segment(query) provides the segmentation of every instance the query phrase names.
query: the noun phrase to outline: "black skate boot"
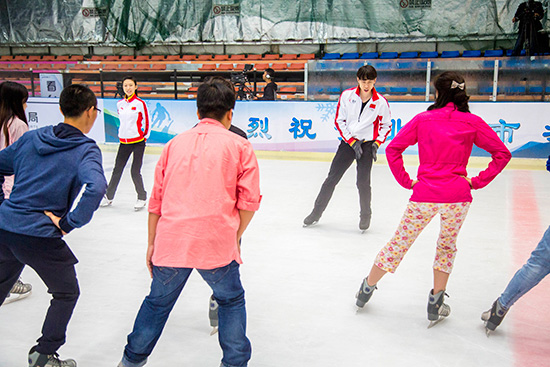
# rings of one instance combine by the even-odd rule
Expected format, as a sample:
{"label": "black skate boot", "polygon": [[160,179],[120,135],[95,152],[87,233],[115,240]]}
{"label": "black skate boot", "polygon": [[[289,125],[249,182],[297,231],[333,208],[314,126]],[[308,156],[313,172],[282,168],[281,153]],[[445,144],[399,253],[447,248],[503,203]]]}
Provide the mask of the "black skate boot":
{"label": "black skate boot", "polygon": [[432,289],[429,295],[429,300],[427,309],[428,315],[428,319],[430,323],[427,328],[430,328],[434,326],[445,318],[449,316],[451,311],[450,306],[444,303],[444,295],[448,296],[445,291],[441,291],[434,295]]}
{"label": "black skate boot", "polygon": [[369,216],[361,217],[360,218],[359,227],[363,234],[370,226],[371,218],[370,214]]}
{"label": "black skate boot", "polygon": [[311,226],[317,223],[319,220],[321,216],[321,213],[318,213],[315,209],[304,219],[303,223],[303,227],[306,227]]}
{"label": "black skate boot", "polygon": [[489,334],[493,331],[500,325],[508,310],[504,308],[501,304],[498,299],[497,299],[493,304],[491,309],[487,311],[482,313],[481,318],[485,323],[486,329],[486,334],[488,338]]}
{"label": "black skate boot", "polygon": [[359,290],[356,295],[356,306],[362,309],[365,305],[370,299],[375,289],[377,289],[376,285],[370,286],[368,285],[367,278],[365,278],[362,283]]}
{"label": "black skate boot", "polygon": [[213,328],[210,334],[211,335],[215,335],[218,331],[218,307],[219,307],[213,295],[210,297],[209,306],[209,316],[210,326]]}
{"label": "black skate boot", "polygon": [[29,352],[28,357],[29,367],[77,367],[76,361],[72,359],[60,360],[58,354],[56,353],[50,355],[42,354],[34,350],[37,347],[33,347]]}

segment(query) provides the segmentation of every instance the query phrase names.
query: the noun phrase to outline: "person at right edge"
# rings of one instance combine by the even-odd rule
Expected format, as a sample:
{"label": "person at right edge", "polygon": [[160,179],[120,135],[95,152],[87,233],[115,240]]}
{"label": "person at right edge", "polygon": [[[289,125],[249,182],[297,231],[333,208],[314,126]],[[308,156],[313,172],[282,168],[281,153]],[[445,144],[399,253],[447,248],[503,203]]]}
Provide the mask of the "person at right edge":
{"label": "person at right edge", "polygon": [[371,173],[373,162],[377,160],[377,150],[391,131],[392,125],[390,111],[387,100],[374,89],[378,72],[370,65],[365,65],[359,68],[356,75],[358,86],[343,91],[340,97],[337,108],[335,122],[336,127],[342,138],[341,142],[333,160],[328,174],[315,201],[313,210],[303,221],[304,227],[315,224],[319,221],[331,198],[336,186],[353,161],[357,161],[357,178],[356,182],[359,193],[360,205],[360,218],[359,227],[362,232],[369,228],[371,220]]}
{"label": "person at right edge", "polygon": [[[516,272],[504,291],[497,300],[494,301],[492,307],[487,311],[482,314],[481,319],[485,322],[487,336],[499,326],[512,305],[528,292],[550,273],[550,227],[549,227],[525,264]],[[546,163],[546,169],[550,172],[550,155]]]}
{"label": "person at right edge", "polygon": [[[433,265],[433,289],[429,292],[427,312],[430,327],[450,315],[450,307],[444,303],[444,299],[447,283],[455,262],[457,237],[467,215],[472,199],[471,191],[485,187],[502,171],[511,158],[511,153],[490,126],[478,116],[470,113],[464,78],[460,73],[448,71],[443,73],[435,80],[436,100],[427,110],[417,115],[401,129],[386,149],[386,156],[391,172],[402,187],[413,190],[413,193],[395,233],[389,242],[378,252],[368,277],[364,279],[356,296],[356,305],[361,308],[369,301],[380,279],[388,272],[394,273],[409,249],[423,230],[438,213],[441,219],[440,228]],[[474,177],[468,178],[466,168],[474,144],[491,154],[491,160],[487,168]],[[404,166],[403,153],[408,147],[418,144],[419,167],[416,179],[411,179]]]}

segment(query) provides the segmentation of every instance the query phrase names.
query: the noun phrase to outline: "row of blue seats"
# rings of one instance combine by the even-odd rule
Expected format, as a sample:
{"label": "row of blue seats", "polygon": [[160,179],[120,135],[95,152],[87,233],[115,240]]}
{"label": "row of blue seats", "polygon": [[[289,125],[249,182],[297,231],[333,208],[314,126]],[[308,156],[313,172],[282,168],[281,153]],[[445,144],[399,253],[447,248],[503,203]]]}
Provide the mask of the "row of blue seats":
{"label": "row of blue seats", "polygon": [[[380,86],[375,88],[379,93],[400,94],[407,94],[407,93],[420,95],[424,95],[426,91],[425,87],[411,87],[410,89],[407,87],[397,87],[393,86],[387,87]],[[542,94],[543,90],[543,86],[532,86],[528,88],[524,86],[506,86],[506,87],[497,87],[497,93],[516,94],[526,94],[528,90],[530,94]],[[312,92],[317,93],[339,94],[343,91],[338,87],[331,86],[329,87],[315,86]],[[479,94],[493,94],[493,86],[487,87],[479,87]],[[546,94],[550,94],[550,86],[544,88]]]}
{"label": "row of blue seats", "polygon": [[[461,55],[459,51],[444,51],[440,54],[436,51],[414,52],[403,52],[400,54],[397,52],[383,52],[380,54],[377,52],[366,52],[361,54],[357,53],[346,53],[342,54],[338,53],[327,53],[321,58],[325,60],[374,59],[393,59],[400,58],[404,59],[415,58],[453,58],[460,57]],[[462,57],[494,57],[511,56],[512,50],[506,50],[506,54],[503,49],[497,50],[487,50],[483,52],[479,50],[463,50]],[[522,50],[522,55],[525,55],[525,50]]]}

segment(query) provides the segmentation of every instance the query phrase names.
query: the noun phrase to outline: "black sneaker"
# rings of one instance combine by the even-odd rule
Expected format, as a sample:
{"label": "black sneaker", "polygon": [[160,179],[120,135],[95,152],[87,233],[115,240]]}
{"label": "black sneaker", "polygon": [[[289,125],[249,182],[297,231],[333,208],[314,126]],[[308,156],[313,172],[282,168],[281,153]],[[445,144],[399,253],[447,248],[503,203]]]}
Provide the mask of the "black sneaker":
{"label": "black sneaker", "polygon": [[76,361],[72,359],[63,360],[59,359],[59,355],[56,353],[48,355],[39,353],[34,349],[37,347],[33,347],[29,352],[28,359],[29,367],[77,367]]}

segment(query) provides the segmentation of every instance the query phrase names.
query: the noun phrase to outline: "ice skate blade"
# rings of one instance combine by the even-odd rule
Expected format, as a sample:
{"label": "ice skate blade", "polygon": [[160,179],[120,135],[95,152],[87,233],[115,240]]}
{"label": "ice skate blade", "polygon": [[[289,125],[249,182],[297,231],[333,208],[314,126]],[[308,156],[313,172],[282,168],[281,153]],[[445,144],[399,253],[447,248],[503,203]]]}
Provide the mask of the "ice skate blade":
{"label": "ice skate blade", "polygon": [[317,224],[319,222],[317,221],[312,222],[314,223],[309,224],[305,224],[304,222],[303,227],[304,228],[305,228],[313,226]]}
{"label": "ice skate blade", "polygon": [[215,335],[218,331],[218,327],[213,327],[212,331],[210,332],[210,336],[211,336]]}
{"label": "ice skate blade", "polygon": [[362,234],[366,233],[367,230],[365,228],[364,230],[360,230],[361,235]]}
{"label": "ice skate blade", "polygon": [[427,328],[429,329],[433,327],[445,319],[447,317],[440,317],[439,319],[434,321],[430,321],[430,323]]}
{"label": "ice skate blade", "polygon": [[10,296],[10,297],[5,299],[3,303],[1,304],[0,305],[6,305],[23,299],[26,298],[31,295],[32,291],[29,292],[25,294],[11,295]]}
{"label": "ice skate blade", "polygon": [[487,338],[488,337],[489,337],[492,331],[490,329],[486,328],[485,330]]}

